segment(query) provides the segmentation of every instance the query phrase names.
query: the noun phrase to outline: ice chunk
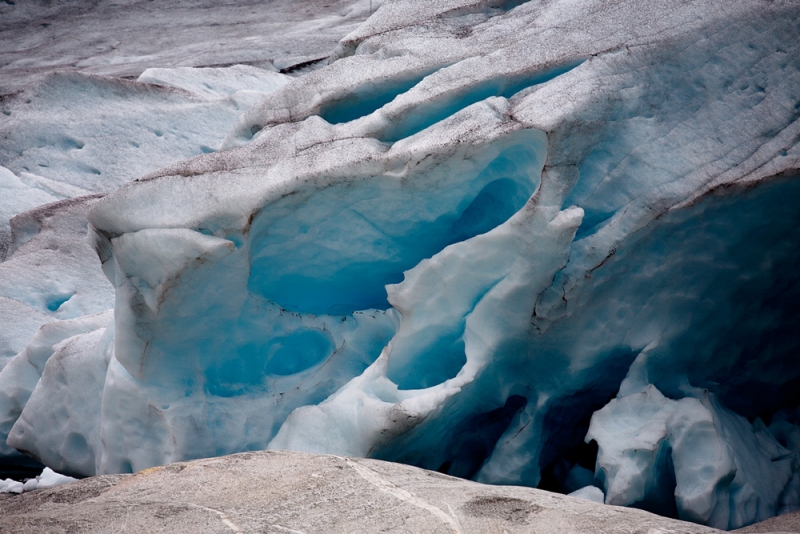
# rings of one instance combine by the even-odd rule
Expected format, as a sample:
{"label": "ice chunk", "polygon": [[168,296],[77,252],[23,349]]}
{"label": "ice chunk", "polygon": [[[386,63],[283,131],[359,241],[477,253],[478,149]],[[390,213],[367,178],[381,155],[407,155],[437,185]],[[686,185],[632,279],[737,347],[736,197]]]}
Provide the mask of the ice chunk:
{"label": "ice chunk", "polygon": [[59,471],[84,476],[94,474],[101,455],[100,433],[101,415],[101,402],[111,350],[114,329],[105,327],[69,338],[57,346],[45,366],[40,379],[8,435],[7,445],[25,452]]}
{"label": "ice chunk", "polygon": [[13,493],[20,494],[24,491],[31,491],[37,489],[65,484],[76,480],[75,478],[69,477],[55,472],[49,468],[45,467],[42,474],[28,480],[24,483],[11,479],[0,480],[0,493]]}
{"label": "ice chunk", "polygon": [[676,506],[679,517],[727,530],[776,515],[793,472],[791,452],[781,446],[758,420],[753,426],[745,419],[722,407],[712,394],[699,390],[690,391],[698,398],[668,399],[651,385],[644,390],[614,400],[594,415],[586,439],[596,440],[599,446],[596,475],[604,482],[607,504],[660,507],[668,513],[670,504]]}
{"label": "ice chunk", "polygon": [[587,486],[576,490],[573,492],[569,493],[569,496],[579,498],[585,499],[597,503],[604,504],[604,495],[602,490],[594,486]]}
{"label": "ice chunk", "polygon": [[27,491],[61,485],[76,481],[75,478],[63,475],[59,473],[55,472],[51,469],[46,467],[42,472],[42,474],[25,482],[23,486],[23,491]]}
{"label": "ice chunk", "polygon": [[75,336],[106,327],[113,319],[113,313],[109,311],[101,314],[63,321],[54,321],[46,324],[39,329],[23,350],[0,371],[0,444],[0,455],[11,456],[16,452],[5,444],[10,430],[19,417],[32,392],[39,382],[46,364],[52,355],[58,351],[64,341]]}
{"label": "ice chunk", "polygon": [[0,480],[0,493],[14,493],[19,494],[23,492],[23,483],[12,479],[7,479],[3,480]]}

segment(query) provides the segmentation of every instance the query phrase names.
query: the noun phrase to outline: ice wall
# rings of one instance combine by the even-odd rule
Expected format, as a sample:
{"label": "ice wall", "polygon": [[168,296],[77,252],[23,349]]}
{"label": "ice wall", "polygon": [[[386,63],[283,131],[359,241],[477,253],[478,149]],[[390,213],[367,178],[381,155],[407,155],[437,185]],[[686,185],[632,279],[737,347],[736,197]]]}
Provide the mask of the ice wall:
{"label": "ice wall", "polygon": [[113,325],[104,315],[43,330],[0,373],[0,390],[24,373],[26,386],[0,409],[11,447],[29,452],[60,471],[81,475],[133,471],[172,461],[268,447],[386,458],[485,482],[536,486],[646,509],[722,528],[735,528],[800,506],[797,351],[800,176],[800,8],[758,1],[712,2],[508,2],[448,0],[423,7],[412,1],[389,2],[338,47],[329,64],[271,92],[238,117],[219,151],[171,164],[106,195],[88,211],[89,237],[115,293]]}

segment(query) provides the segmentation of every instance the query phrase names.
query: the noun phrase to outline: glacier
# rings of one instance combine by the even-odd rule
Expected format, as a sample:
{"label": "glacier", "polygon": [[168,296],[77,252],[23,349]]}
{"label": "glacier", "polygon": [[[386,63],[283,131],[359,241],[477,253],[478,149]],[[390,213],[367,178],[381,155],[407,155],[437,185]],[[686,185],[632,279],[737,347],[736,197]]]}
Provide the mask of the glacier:
{"label": "glacier", "polygon": [[625,1],[393,0],[382,5],[340,41],[325,64],[294,74],[253,66],[151,68],[128,80],[81,72],[55,73],[2,102],[0,157],[0,216],[0,325],[0,455],[11,463],[26,453],[54,470],[74,476],[133,472],[170,462],[262,449],[285,449],[393,460],[487,483],[535,486],[731,530],[800,508],[800,335],[800,119],[800,4],[757,0]]}

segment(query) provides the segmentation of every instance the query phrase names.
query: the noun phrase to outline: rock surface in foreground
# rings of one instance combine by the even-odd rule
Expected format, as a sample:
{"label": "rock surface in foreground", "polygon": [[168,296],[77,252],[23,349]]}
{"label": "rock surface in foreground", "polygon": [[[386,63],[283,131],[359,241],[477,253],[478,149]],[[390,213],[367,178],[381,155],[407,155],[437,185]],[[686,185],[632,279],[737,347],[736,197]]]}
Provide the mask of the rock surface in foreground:
{"label": "rock surface in foreground", "polygon": [[85,479],[71,484],[20,495],[0,496],[0,528],[4,533],[29,532],[166,532],[367,533],[382,532],[469,533],[660,533],[710,534],[721,531],[656,516],[639,510],[603,505],[529,488],[485,485],[399,464],[371,460],[281,451],[265,451],[169,465],[130,475],[109,475]]}

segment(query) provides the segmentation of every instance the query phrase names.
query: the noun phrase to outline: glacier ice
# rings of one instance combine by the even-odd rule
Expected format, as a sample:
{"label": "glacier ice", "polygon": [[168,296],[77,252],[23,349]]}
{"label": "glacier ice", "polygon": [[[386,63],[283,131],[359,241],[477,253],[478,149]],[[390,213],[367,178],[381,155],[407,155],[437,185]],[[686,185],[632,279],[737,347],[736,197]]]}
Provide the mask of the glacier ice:
{"label": "glacier ice", "polygon": [[[235,118],[239,104],[245,106],[286,83],[288,76],[252,67],[240,66],[228,69],[212,68],[152,69],[143,74],[144,81],[137,83],[74,74],[49,76],[27,99],[13,98],[3,108],[8,119],[0,124],[4,134],[5,163],[17,171],[0,168],[3,192],[1,199],[0,260],[0,311],[4,327],[0,333],[0,370],[18,353],[23,361],[44,342],[47,353],[43,360],[33,364],[37,371],[31,382],[21,379],[18,366],[7,374],[2,391],[3,433],[6,437],[37,382],[52,346],[84,330],[72,331],[69,320],[109,311],[114,305],[114,290],[98,264],[96,254],[86,239],[86,212],[102,193],[161,164],[203,151],[203,147],[218,141]],[[142,144],[147,148],[149,130],[167,127],[186,128],[188,145],[164,143],[160,155],[149,149],[147,159],[138,156]],[[20,464],[19,453],[2,442],[0,454]],[[50,177],[30,173],[24,159],[32,157],[37,161],[36,171]],[[55,319],[56,325],[28,343],[37,330]],[[145,141],[136,137],[144,125]],[[108,317],[94,329],[108,326]],[[71,100],[72,106],[63,106],[64,98]],[[58,337],[62,329],[72,333]],[[130,118],[137,118],[132,129]]]}
{"label": "glacier ice", "polygon": [[[46,116],[30,110],[1,145],[4,187],[25,192],[7,213],[16,214],[40,201],[76,196],[56,184],[109,194],[63,201],[16,215],[7,232],[7,258],[0,266],[0,313],[26,318],[1,339],[7,365],[0,371],[0,434],[7,437],[4,456],[22,450],[61,472],[76,475],[135,471],[168,462],[270,447],[390,459],[484,482],[542,487],[612,504],[628,505],[727,529],[800,508],[800,368],[797,364],[800,271],[800,10],[797,5],[745,0],[714,2],[512,2],[449,0],[426,3],[389,1],[340,43],[326,66],[293,78],[253,68],[147,70],[136,83],[75,74],[48,77],[34,94],[46,109],[56,95],[75,95],[75,106],[58,110],[61,126],[45,134]],[[97,136],[97,122],[76,123],[69,117],[122,104],[122,119]],[[86,139],[98,145],[77,149],[63,139]]]}
{"label": "glacier ice", "polygon": [[[15,358],[3,371],[4,389],[13,395],[4,396],[0,401],[0,407],[4,412],[4,426],[14,423],[8,434],[8,445],[31,455],[59,471],[68,470],[77,474],[93,473],[98,443],[87,442],[86,436],[96,436],[100,412],[96,400],[102,396],[102,385],[107,371],[111,336],[114,329],[109,330],[112,318],[109,312],[70,321],[59,321],[43,327],[25,351],[19,358]],[[32,442],[25,436],[35,434],[41,437]],[[19,410],[23,406],[37,407],[27,412]],[[37,416],[30,421],[25,414],[35,412]],[[59,403],[52,403],[54,398],[60,399]]]}
{"label": "glacier ice", "polygon": [[19,318],[20,329],[6,327],[0,334],[0,368],[24,347],[25,341],[11,342],[13,335],[28,340],[33,332],[24,323],[43,325],[46,317],[62,319],[103,312],[113,307],[113,289],[97,264],[96,255],[86,241],[86,211],[100,194],[169,162],[216,149],[241,109],[286,83],[288,76],[253,67],[240,66],[230,69],[206,68],[152,69],[142,74],[142,83],[76,74],[52,74],[23,97],[3,100],[4,121],[0,122],[0,158],[5,166],[0,169],[0,261],[0,296],[19,301],[2,307],[6,310],[27,306],[23,313],[30,319]]}
{"label": "glacier ice", "polygon": [[[240,66],[232,69],[204,68],[153,69],[143,72],[139,81],[93,76],[80,73],[54,73],[25,93],[25,98],[13,98],[2,106],[5,117],[0,124],[0,160],[6,168],[24,178],[24,173],[38,176],[73,190],[51,191],[57,199],[108,191],[169,163],[219,149],[227,131],[238,115],[266,94],[284,85],[288,76],[252,67]],[[260,91],[251,89],[258,82]]]}
{"label": "glacier ice", "polygon": [[9,221],[12,217],[29,209],[58,200],[53,195],[38,188],[31,188],[16,175],[4,167],[0,167],[0,189],[2,193],[0,197],[0,219],[2,226],[0,230],[0,259],[5,259],[8,247],[11,239]]}
{"label": "glacier ice", "polygon": [[273,70],[283,69],[309,61],[323,59],[342,37],[357,28],[384,0],[299,0],[264,3],[257,0],[241,0],[221,2],[214,0],[174,0],[168,4],[143,2],[136,0],[95,0],[90,3],[77,3],[66,0],[32,0],[23,2],[8,1],[0,4],[0,40],[4,45],[0,50],[0,94],[8,94],[28,88],[52,71],[75,71],[97,75],[134,78],[150,67],[197,67],[241,64]]}
{"label": "glacier ice", "polygon": [[[605,501],[610,504],[627,505],[646,503],[653,507],[668,506],[675,508],[680,518],[728,529],[738,528],[754,520],[762,520],[795,508],[798,496],[796,484],[790,485],[797,464],[793,452],[783,447],[758,418],[753,425],[745,418],[722,407],[716,398],[706,390],[696,390],[693,395],[676,400],[666,398],[650,384],[645,390],[616,399],[594,414],[587,438],[596,440],[599,445],[597,464],[605,490]],[[674,510],[655,508],[666,515]]]}
{"label": "glacier ice", "polygon": [[[37,207],[12,218],[10,222],[9,257],[0,264],[0,319],[4,327],[0,333],[0,369],[27,349],[36,341],[40,329],[58,320],[73,319],[106,311],[113,307],[114,296],[113,287],[105,277],[96,260],[96,256],[86,239],[87,226],[86,211],[98,198],[89,196],[76,199],[69,199]],[[13,381],[9,385],[12,389],[2,389],[0,396],[16,397],[20,384]],[[37,365],[42,368],[49,354]],[[7,446],[1,444],[0,451],[8,452]],[[19,399],[24,404],[26,398]],[[15,420],[18,413],[10,420]]]}

